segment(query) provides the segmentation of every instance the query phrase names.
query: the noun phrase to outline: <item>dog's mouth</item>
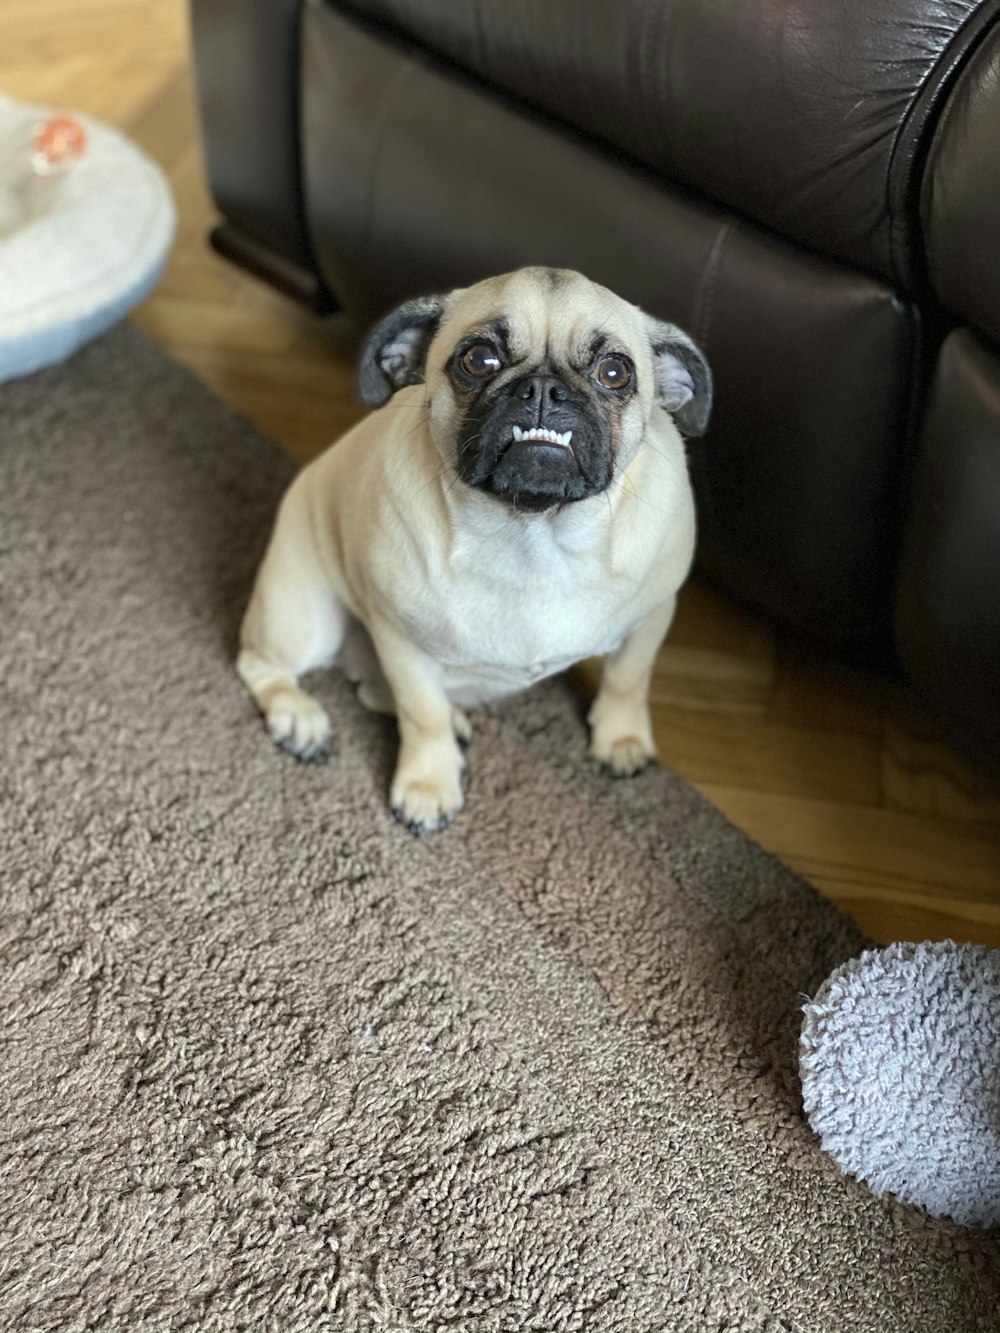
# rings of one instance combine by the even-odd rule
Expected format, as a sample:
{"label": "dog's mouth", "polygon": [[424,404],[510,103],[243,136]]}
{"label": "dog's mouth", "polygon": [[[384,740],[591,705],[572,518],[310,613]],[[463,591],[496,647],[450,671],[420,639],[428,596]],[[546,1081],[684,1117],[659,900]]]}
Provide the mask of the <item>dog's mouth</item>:
{"label": "dog's mouth", "polygon": [[561,433],[539,426],[524,430],[515,424],[512,428],[512,443],[528,443],[535,442],[548,444],[562,448],[571,449],[572,429]]}
{"label": "dog's mouth", "polygon": [[501,446],[488,475],[484,478],[483,488],[517,508],[529,511],[540,511],[584,497],[588,489],[580,467],[580,461],[572,445],[574,430],[559,431],[545,426],[522,427],[512,424],[505,442]]}
{"label": "dog's mouth", "polygon": [[[580,412],[563,409],[551,414],[548,420],[539,420],[540,412],[531,419],[520,404],[510,403],[478,422],[473,418],[464,423],[463,436],[468,438],[458,451],[458,473],[466,483],[522,510],[536,512],[580,501],[605,489],[610,481],[613,462],[610,446],[598,422],[584,419]],[[517,423],[510,418],[515,414],[521,418]]]}

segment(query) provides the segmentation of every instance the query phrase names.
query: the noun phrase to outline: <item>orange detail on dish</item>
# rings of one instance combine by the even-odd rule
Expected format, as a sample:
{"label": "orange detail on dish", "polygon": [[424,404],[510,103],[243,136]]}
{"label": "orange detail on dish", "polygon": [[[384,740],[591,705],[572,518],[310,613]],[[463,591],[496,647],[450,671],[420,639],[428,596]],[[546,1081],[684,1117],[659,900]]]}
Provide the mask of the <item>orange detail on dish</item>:
{"label": "orange detail on dish", "polygon": [[87,134],[82,125],[71,117],[63,116],[54,116],[41,123],[36,130],[34,147],[36,168],[49,171],[70,165],[84,154],[87,144]]}

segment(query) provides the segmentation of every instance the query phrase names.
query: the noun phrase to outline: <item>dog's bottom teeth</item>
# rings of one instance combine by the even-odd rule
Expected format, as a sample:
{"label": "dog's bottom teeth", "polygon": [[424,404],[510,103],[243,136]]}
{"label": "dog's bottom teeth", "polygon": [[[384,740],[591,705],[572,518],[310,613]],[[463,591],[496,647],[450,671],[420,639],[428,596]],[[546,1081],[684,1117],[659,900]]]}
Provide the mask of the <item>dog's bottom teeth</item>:
{"label": "dog's bottom teeth", "polygon": [[563,447],[569,447],[573,434],[572,430],[560,433],[544,428],[536,427],[525,430],[515,425],[512,429],[514,442],[541,442]]}

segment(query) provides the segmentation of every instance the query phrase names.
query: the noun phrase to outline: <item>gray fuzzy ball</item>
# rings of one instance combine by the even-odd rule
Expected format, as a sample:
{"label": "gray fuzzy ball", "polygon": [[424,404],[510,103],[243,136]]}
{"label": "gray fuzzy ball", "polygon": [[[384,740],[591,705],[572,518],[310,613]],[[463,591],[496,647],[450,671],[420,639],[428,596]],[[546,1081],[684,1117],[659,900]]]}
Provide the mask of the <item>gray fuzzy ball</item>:
{"label": "gray fuzzy ball", "polygon": [[1000,950],[949,942],[899,945],[868,951],[835,971],[805,1009],[800,1045],[800,1070],[805,1111],[825,1150],[841,1168],[867,1184],[877,1194],[887,1193],[967,1226],[1000,1226]]}

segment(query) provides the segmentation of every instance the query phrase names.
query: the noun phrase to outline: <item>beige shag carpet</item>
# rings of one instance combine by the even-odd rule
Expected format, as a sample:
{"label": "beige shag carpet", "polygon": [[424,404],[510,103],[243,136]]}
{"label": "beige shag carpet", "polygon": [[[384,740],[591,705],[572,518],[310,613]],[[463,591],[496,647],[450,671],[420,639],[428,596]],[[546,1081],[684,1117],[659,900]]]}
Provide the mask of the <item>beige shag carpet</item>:
{"label": "beige shag carpet", "polygon": [[0,389],[0,868],[4,919],[0,960],[0,1329],[28,1333],[328,1333],[744,1331],[748,1333],[979,1333],[1000,1329],[1000,1241],[875,1198],[825,1160],[801,1116],[795,1054],[802,999],[862,944],[852,925],[667,771],[616,784],[590,766],[578,701],[558,682],[475,720],[465,814],[447,834],[416,842],[391,819],[385,797],[395,743],[391,724],[365,713],[334,677],[317,686],[336,719],[336,754],[325,767],[301,767],[273,749],[231,668],[235,630],[289,464],[271,445],[135,332],[122,327],[60,368]]}

